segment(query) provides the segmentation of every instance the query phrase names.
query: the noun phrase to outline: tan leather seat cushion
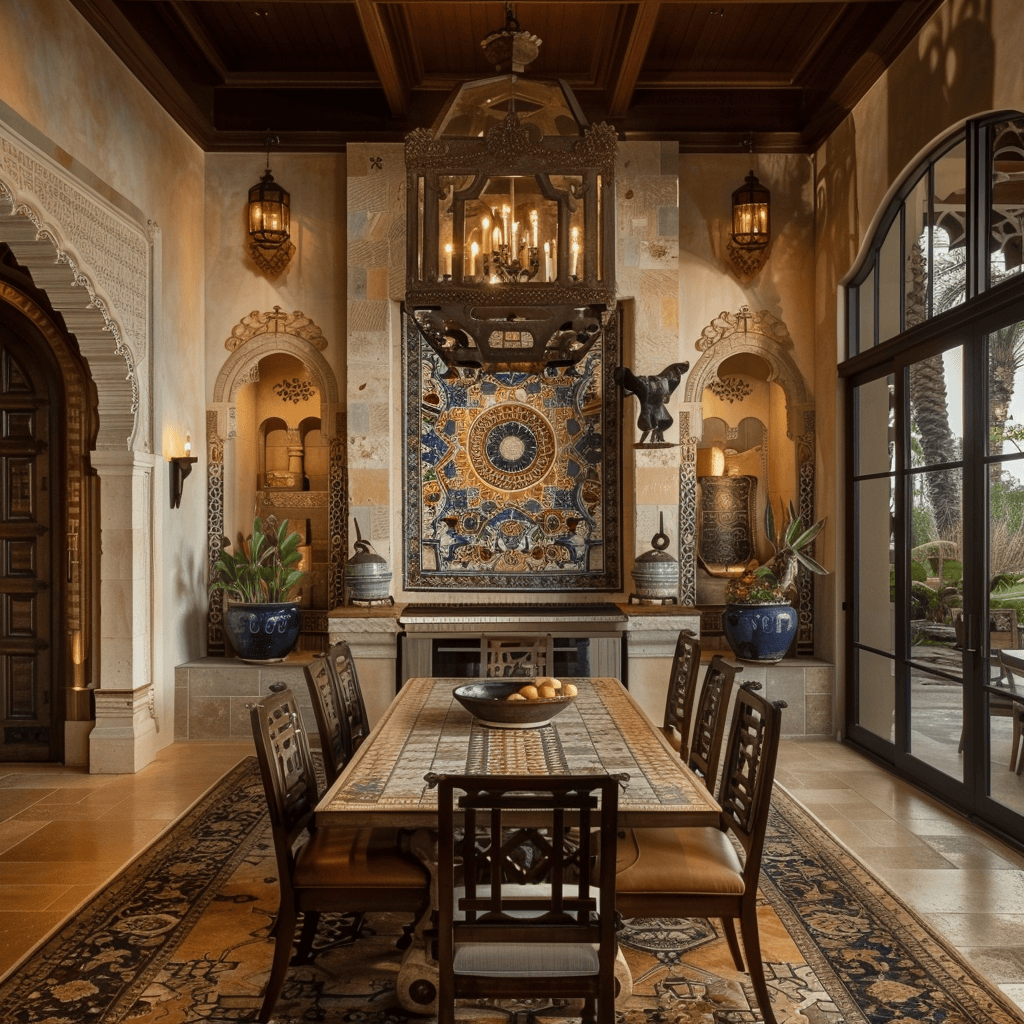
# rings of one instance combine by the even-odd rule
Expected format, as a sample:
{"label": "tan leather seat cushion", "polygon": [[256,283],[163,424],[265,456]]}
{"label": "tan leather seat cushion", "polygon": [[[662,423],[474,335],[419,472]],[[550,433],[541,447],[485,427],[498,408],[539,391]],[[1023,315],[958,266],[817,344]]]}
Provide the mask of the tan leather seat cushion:
{"label": "tan leather seat cushion", "polygon": [[298,853],[293,881],[297,888],[321,888],[335,886],[342,888],[425,887],[430,883],[425,866],[410,855],[403,854],[397,846],[396,834],[393,829],[351,828],[322,828],[317,830]]}
{"label": "tan leather seat cushion", "polygon": [[742,894],[745,890],[741,862],[727,834],[714,827],[685,828],[648,828],[628,830],[617,841],[616,892],[716,893]]}

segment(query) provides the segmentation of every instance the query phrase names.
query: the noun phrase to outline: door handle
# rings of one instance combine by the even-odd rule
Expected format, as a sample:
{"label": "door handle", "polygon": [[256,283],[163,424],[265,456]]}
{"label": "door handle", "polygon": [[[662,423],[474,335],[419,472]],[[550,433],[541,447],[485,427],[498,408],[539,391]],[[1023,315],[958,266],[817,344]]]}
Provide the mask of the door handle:
{"label": "door handle", "polygon": [[965,650],[967,653],[974,654],[978,653],[979,639],[979,634],[978,627],[979,615],[972,613],[964,616],[965,642]]}

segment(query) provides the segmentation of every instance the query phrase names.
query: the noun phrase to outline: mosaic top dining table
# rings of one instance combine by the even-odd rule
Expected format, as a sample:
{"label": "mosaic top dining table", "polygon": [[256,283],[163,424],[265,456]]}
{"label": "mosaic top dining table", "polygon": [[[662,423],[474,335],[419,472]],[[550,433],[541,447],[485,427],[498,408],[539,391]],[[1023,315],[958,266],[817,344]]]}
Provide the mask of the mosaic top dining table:
{"label": "mosaic top dining table", "polygon": [[[616,678],[600,677],[573,679],[579,691],[575,701],[547,724],[529,729],[497,728],[482,724],[453,698],[453,689],[469,681],[464,678],[414,678],[406,682],[375,728],[316,807],[317,825],[408,829],[410,850],[424,861],[434,878],[437,809],[436,790],[425,781],[428,774],[462,773],[628,774],[619,796],[618,816],[621,827],[658,827],[717,824],[720,808],[698,778],[685,764]],[[416,925],[412,944],[406,952],[396,985],[399,1002],[407,1011],[427,1014],[436,1012],[437,969],[422,933],[430,924],[428,915]],[[620,995],[627,998],[632,985],[627,966],[621,960]]]}

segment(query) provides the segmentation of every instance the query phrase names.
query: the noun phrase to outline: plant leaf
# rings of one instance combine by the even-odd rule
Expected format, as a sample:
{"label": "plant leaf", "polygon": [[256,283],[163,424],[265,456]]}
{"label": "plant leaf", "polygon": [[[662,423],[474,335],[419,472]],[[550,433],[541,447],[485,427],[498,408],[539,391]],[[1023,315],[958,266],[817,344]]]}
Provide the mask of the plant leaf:
{"label": "plant leaf", "polygon": [[799,563],[815,574],[822,575],[827,575],[829,571],[812,557],[804,552],[796,551],[795,555]]}
{"label": "plant leaf", "polygon": [[824,520],[820,520],[805,531],[791,543],[795,550],[802,548],[813,541],[820,532],[824,524]]}

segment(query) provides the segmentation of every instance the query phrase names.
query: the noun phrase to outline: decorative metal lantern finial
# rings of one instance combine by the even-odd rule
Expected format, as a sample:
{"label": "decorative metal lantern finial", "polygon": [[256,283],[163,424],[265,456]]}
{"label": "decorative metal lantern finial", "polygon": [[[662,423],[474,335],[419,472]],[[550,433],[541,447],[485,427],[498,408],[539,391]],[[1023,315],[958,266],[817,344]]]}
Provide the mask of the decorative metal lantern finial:
{"label": "decorative metal lantern finial", "polygon": [[269,163],[269,148],[278,142],[277,137],[270,137],[266,140],[267,150],[267,163],[262,179],[248,191],[248,233],[250,237],[250,254],[260,268],[268,272],[277,273],[286,266],[295,250],[294,246],[290,241],[290,193],[274,180]]}

